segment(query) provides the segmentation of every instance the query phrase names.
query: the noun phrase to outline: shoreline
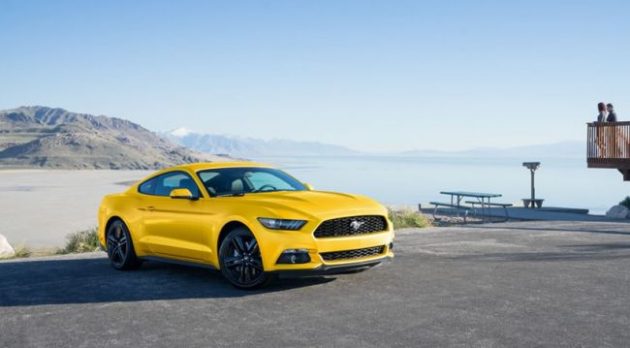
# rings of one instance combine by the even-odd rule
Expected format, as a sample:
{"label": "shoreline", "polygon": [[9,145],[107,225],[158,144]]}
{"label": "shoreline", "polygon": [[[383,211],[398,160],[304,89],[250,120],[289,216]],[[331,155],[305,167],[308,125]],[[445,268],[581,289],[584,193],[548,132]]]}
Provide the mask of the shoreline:
{"label": "shoreline", "polygon": [[140,180],[153,171],[129,170],[79,170],[35,169],[33,170],[0,170],[0,188],[3,198],[0,202],[0,216],[4,222],[0,229],[0,234],[4,235],[12,246],[27,246],[32,249],[63,247],[69,234],[89,229],[97,225],[97,210],[103,196],[110,193],[121,192],[127,188],[119,183]]}

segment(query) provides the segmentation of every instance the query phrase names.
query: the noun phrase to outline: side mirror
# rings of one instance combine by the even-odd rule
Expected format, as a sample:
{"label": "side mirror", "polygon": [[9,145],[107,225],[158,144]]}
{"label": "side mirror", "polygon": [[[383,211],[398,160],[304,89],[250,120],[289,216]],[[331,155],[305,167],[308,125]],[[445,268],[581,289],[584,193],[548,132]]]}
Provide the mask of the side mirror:
{"label": "side mirror", "polygon": [[313,186],[307,183],[303,183],[303,184],[308,191],[312,191],[314,190]]}
{"label": "side mirror", "polygon": [[176,189],[173,189],[170,193],[170,198],[175,199],[182,199],[195,200],[199,197],[196,197],[192,194],[190,190],[185,188],[180,188]]}

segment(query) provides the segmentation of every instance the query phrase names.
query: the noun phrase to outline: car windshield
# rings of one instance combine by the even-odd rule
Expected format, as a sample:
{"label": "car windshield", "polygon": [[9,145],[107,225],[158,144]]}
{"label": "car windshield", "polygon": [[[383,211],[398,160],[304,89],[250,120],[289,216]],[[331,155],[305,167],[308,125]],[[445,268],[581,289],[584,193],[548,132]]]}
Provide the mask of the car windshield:
{"label": "car windshield", "polygon": [[279,191],[301,191],[306,190],[304,184],[280,170],[269,168],[247,167],[242,167],[238,168],[227,168],[207,170],[198,172],[198,175],[210,196],[244,195],[242,194]]}

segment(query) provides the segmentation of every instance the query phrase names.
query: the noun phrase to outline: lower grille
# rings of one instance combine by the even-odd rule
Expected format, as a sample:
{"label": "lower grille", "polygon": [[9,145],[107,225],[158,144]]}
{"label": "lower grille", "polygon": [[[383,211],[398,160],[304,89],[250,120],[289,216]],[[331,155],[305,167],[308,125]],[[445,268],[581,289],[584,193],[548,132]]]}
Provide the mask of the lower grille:
{"label": "lower grille", "polygon": [[385,245],[379,246],[366,248],[331,252],[319,253],[325,261],[330,261],[359,258],[383,254],[385,250]]}

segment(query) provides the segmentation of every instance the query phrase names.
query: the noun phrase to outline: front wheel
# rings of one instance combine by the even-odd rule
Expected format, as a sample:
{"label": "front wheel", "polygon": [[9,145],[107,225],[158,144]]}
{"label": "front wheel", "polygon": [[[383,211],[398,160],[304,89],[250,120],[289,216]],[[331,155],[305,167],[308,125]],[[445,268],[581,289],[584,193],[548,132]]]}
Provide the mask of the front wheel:
{"label": "front wheel", "polygon": [[238,288],[245,289],[251,289],[265,286],[272,280],[272,276],[264,271],[262,260],[258,244],[253,234],[247,228],[237,228],[228,233],[222,242],[219,250],[220,264],[221,271],[225,278],[233,285]]}
{"label": "front wheel", "polygon": [[141,261],[136,256],[133,246],[132,240],[128,229],[122,221],[116,220],[108,227],[106,235],[106,239],[107,253],[111,264],[115,269],[122,270],[133,269],[141,266]]}

